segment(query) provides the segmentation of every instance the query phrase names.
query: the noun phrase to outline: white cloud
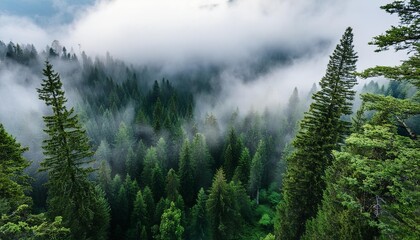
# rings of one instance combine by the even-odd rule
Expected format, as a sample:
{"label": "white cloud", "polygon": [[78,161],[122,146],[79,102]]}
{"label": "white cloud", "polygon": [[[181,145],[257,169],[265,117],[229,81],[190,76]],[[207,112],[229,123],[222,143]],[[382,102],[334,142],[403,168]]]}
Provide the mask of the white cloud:
{"label": "white cloud", "polygon": [[[367,44],[373,37],[385,31],[390,25],[398,23],[396,17],[388,14],[378,8],[384,2],[359,0],[258,0],[176,0],[99,0],[92,6],[82,11],[74,11],[61,0],[55,0],[56,6],[62,6],[64,13],[74,12],[75,20],[67,25],[58,25],[50,24],[46,27],[38,26],[29,19],[0,15],[0,40],[24,43],[35,43],[39,50],[56,38],[69,48],[78,49],[78,45],[90,55],[103,55],[108,51],[115,57],[137,64],[148,63],[168,64],[173,69],[198,63],[208,62],[233,66],[244,66],[261,57],[260,54],[271,49],[280,49],[286,51],[309,51],[314,48],[314,53],[305,55],[300,59],[293,60],[292,64],[274,69],[250,82],[245,82],[229,70],[224,73],[221,80],[224,84],[219,97],[224,101],[208,108],[222,112],[229,107],[239,106],[245,109],[271,107],[287,98],[295,85],[302,88],[320,80],[325,71],[328,58],[347,26],[354,27],[355,41],[355,48],[359,55],[359,70],[378,64],[397,64],[403,56],[392,53],[373,53],[374,47]],[[318,40],[328,40],[331,44],[321,51],[317,49]]]}
{"label": "white cloud", "polygon": [[0,40],[7,43],[7,42],[12,41],[16,43],[32,43],[38,46],[41,46],[50,41],[50,37],[48,33],[43,29],[39,26],[34,23],[31,19],[27,18],[8,15],[2,14],[0,12]]}

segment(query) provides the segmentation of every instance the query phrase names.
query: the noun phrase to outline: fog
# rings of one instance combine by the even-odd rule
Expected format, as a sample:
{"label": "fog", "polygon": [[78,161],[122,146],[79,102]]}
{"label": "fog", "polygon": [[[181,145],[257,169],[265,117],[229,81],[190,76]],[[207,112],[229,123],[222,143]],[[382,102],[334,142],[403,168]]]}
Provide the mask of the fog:
{"label": "fog", "polygon": [[[378,8],[384,2],[359,0],[318,0],[314,1],[302,0],[180,0],[98,0],[91,5],[76,8],[65,1],[54,1],[54,7],[60,11],[45,22],[30,16],[19,16],[0,11],[0,40],[5,42],[12,41],[16,43],[33,43],[39,51],[56,39],[79,54],[84,51],[91,56],[104,56],[108,52],[113,56],[135,66],[146,65],[158,65],[162,67],[161,77],[166,77],[174,72],[186,70],[197,65],[215,65],[223,67],[222,74],[211,80],[220,85],[219,91],[210,95],[202,94],[197,97],[196,114],[201,117],[208,112],[212,112],[219,116],[230,114],[232,110],[238,108],[242,113],[251,110],[279,109],[287,100],[295,86],[302,94],[321,78],[325,72],[329,57],[347,26],[353,27],[355,36],[354,46],[359,55],[358,70],[379,64],[390,65],[398,64],[399,59],[395,53],[374,53],[374,47],[367,44],[374,36],[383,32],[396,22],[396,18]],[[13,131],[15,135],[32,125],[37,126],[40,119],[41,107],[36,95],[36,84],[21,84],[22,74],[16,70],[5,71],[3,67],[1,74],[0,100],[2,104],[0,110],[0,119],[7,127],[21,130]],[[270,62],[270,67],[261,72],[256,73],[250,70],[256,65],[266,63],[273,54],[280,54],[281,58]],[[63,21],[61,16],[70,15],[70,21]],[[70,103],[77,97],[77,95],[69,95]]]}

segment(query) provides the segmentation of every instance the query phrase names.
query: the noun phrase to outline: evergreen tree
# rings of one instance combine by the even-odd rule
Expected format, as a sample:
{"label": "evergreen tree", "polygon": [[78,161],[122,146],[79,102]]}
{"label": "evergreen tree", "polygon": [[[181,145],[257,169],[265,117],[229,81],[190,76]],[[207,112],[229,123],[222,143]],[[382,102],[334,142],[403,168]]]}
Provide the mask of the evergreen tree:
{"label": "evergreen tree", "polygon": [[241,216],[238,210],[239,207],[236,201],[234,193],[232,188],[226,181],[224,173],[222,169],[219,169],[216,173],[211,187],[209,191],[209,195],[206,204],[209,219],[211,228],[211,232],[213,239],[232,239],[237,235],[240,228]]}
{"label": "evergreen tree", "polygon": [[330,165],[332,160],[331,156],[332,150],[337,149],[349,128],[349,124],[340,118],[351,113],[351,101],[355,94],[351,89],[356,83],[355,73],[357,57],[352,45],[353,39],[352,29],[348,28],[333,53],[328,64],[326,74],[320,81],[321,90],[313,95],[314,100],[301,123],[301,128],[293,143],[295,150],[287,160],[288,166],[283,182],[283,199],[278,208],[278,222],[276,232],[277,237],[281,239],[297,239],[305,232],[305,222],[316,214],[317,206],[321,203],[322,193],[325,187],[324,176],[325,169]]}
{"label": "evergreen tree", "polygon": [[[419,146],[416,135],[405,121],[408,117],[420,114],[420,106],[417,99],[397,99],[391,96],[384,96],[372,94],[362,94],[363,105],[366,110],[374,110],[375,114],[368,122],[362,121],[355,121],[355,131],[347,140],[343,151],[334,153],[335,159],[332,166],[327,169],[327,185],[320,210],[315,218],[308,222],[305,239],[322,238],[326,236],[336,239],[349,239],[345,236],[354,236],[354,239],[417,239],[420,233],[419,224],[418,207],[420,203],[418,182],[420,178],[416,168],[420,163]],[[418,76],[419,68],[418,42],[420,38],[415,33],[419,28],[418,16],[420,11],[419,1],[396,1],[381,7],[391,14],[397,13],[401,20],[401,26],[393,27],[384,34],[376,37],[372,43],[378,46],[378,51],[386,50],[393,45],[397,51],[406,49],[416,52],[399,66],[393,67],[377,67],[366,70],[361,75],[365,77],[382,75],[395,80],[412,83],[417,87],[416,92],[418,97],[419,80]],[[402,136],[397,133],[397,124],[405,128],[410,138]],[[397,92],[395,87],[391,95]]]}
{"label": "evergreen tree", "polygon": [[175,202],[178,196],[179,186],[180,186],[179,179],[177,175],[173,169],[170,169],[168,172],[166,179],[166,185],[165,190],[166,194],[166,198],[170,200]]}
{"label": "evergreen tree", "polygon": [[252,160],[250,171],[249,184],[249,189],[253,196],[255,196],[256,202],[258,206],[259,203],[259,193],[261,186],[263,170],[264,166],[263,163],[265,143],[261,139],[257,150]]}
{"label": "evergreen tree", "polygon": [[154,194],[155,202],[159,201],[159,199],[163,197],[165,190],[165,182],[163,174],[161,169],[157,162],[155,165],[155,166],[152,171],[151,184],[150,186],[152,191]]}
{"label": "evergreen tree", "polygon": [[141,175],[142,181],[140,182],[144,185],[142,186],[150,186],[152,182],[152,175],[153,169],[158,162],[157,156],[157,152],[155,147],[150,147],[147,151],[144,160],[144,167]]}
{"label": "evergreen tree", "polygon": [[163,172],[167,172],[168,170],[168,162],[167,149],[167,145],[165,140],[163,139],[165,138],[160,138],[156,145],[156,151],[159,164],[159,165],[162,169]]}
{"label": "evergreen tree", "polygon": [[223,156],[224,161],[223,168],[226,173],[226,178],[230,181],[232,178],[234,174],[235,169],[239,162],[239,159],[242,151],[243,145],[241,141],[237,136],[235,131],[232,127],[229,132],[227,141]]}
{"label": "evergreen tree", "polygon": [[92,232],[96,233],[94,237],[92,238],[99,240],[104,240],[108,239],[108,236],[110,224],[110,206],[107,200],[106,199],[104,190],[102,189],[98,186],[96,186],[95,189],[95,194],[96,192],[95,199],[95,205],[93,206],[93,210],[95,213],[93,220],[94,223],[91,230]]}
{"label": "evergreen tree", "polygon": [[98,203],[98,198],[92,183],[88,179],[88,175],[94,171],[91,167],[87,167],[92,161],[92,157],[93,153],[90,149],[89,142],[86,134],[78,120],[73,108],[68,111],[65,105],[67,100],[62,89],[62,84],[59,74],[54,72],[51,63],[47,62],[43,71],[45,78],[41,84],[41,88],[37,90],[39,94],[39,98],[45,102],[47,106],[51,106],[52,115],[43,117],[46,127],[45,131],[50,137],[43,142],[44,154],[47,156],[41,164],[43,171],[47,171],[49,179],[47,184],[49,193],[48,197],[49,211],[52,216],[63,216],[65,225],[71,228],[73,238],[79,239],[93,237],[98,237],[99,232],[93,231],[94,225],[93,220],[98,217],[101,217],[96,215],[107,211],[95,211],[95,208]]}
{"label": "evergreen tree", "polygon": [[405,129],[405,133],[413,139],[417,139],[417,134],[413,129],[415,126],[409,124],[407,120],[407,116],[418,115],[418,111],[413,111],[413,107],[418,108],[419,104],[420,94],[418,90],[420,87],[420,49],[419,42],[420,37],[418,33],[420,24],[418,19],[420,10],[420,4],[418,0],[411,0],[407,1],[395,1],[380,7],[390,14],[397,14],[400,20],[400,25],[392,27],[384,34],[374,37],[373,41],[369,43],[378,47],[376,51],[379,52],[387,50],[391,47],[394,47],[396,51],[406,51],[410,53],[408,59],[402,61],[401,65],[392,67],[386,66],[378,66],[365,70],[360,75],[365,78],[380,76],[403,83],[410,83],[416,87],[415,95],[410,99],[399,99],[389,96],[383,96],[370,94],[366,94],[362,97],[365,101],[376,105],[376,108],[380,109],[383,113],[392,112],[395,119],[395,123]]}
{"label": "evergreen tree", "polygon": [[186,138],[183,145],[180,153],[179,168],[180,185],[181,187],[180,191],[186,205],[190,207],[193,205],[195,197],[194,186],[194,171],[191,160],[191,152],[190,145],[187,139]]}
{"label": "evergreen tree", "polygon": [[295,87],[289,99],[287,107],[285,111],[286,117],[287,126],[286,130],[288,135],[292,135],[295,131],[296,129],[296,125],[301,116],[300,113],[301,112],[300,105],[300,101],[297,87]]}
{"label": "evergreen tree", "polygon": [[[146,225],[147,224],[149,220],[147,214],[147,207],[142,194],[141,190],[139,190],[136,195],[136,198],[134,202],[133,212],[131,213],[130,228],[128,231],[128,239],[138,239],[140,240],[147,239]],[[143,233],[143,229],[145,232]],[[144,234],[145,236],[141,236]]]}
{"label": "evergreen tree", "polygon": [[0,214],[9,212],[9,210],[17,208],[20,205],[29,203],[30,199],[25,194],[25,190],[28,190],[29,186],[27,180],[28,176],[24,173],[24,169],[29,166],[29,162],[21,155],[28,149],[21,146],[12,136],[7,133],[2,124],[0,124]]}
{"label": "evergreen tree", "polygon": [[380,237],[386,239],[415,239],[420,230],[417,224],[420,220],[417,212],[420,202],[418,196],[420,190],[416,182],[420,179],[418,175],[414,170],[420,163],[420,146],[417,141],[413,141],[406,137],[397,135],[396,127],[389,124],[380,124],[371,122],[363,126],[363,132],[352,134],[346,141],[346,146],[342,152],[334,152],[335,160],[333,165],[328,169],[327,174],[328,185],[324,195],[322,205],[315,219],[308,222],[308,227],[305,235],[306,239],[321,238],[328,235],[332,239],[349,239],[345,236],[354,236],[354,239],[374,239]]}
{"label": "evergreen tree", "polygon": [[43,213],[35,215],[29,214],[29,206],[26,204],[22,204],[14,211],[10,214],[2,214],[0,221],[0,239],[6,239],[4,240],[15,239],[35,239],[40,240],[61,239],[65,240],[70,239],[70,229],[63,227],[62,221],[62,217],[60,216],[54,218],[53,222],[48,221],[47,216]]}
{"label": "evergreen tree", "polygon": [[[128,154],[132,144],[133,140],[128,127],[127,126],[124,122],[121,122],[118,131],[115,136],[115,140],[113,161],[111,163],[112,168],[114,171],[123,175],[127,172],[125,168],[124,168],[127,161]],[[132,161],[133,158],[134,160],[134,156],[130,156],[131,159],[128,161]]]}
{"label": "evergreen tree", "polygon": [[235,170],[235,172],[233,180],[236,181],[240,181],[244,186],[248,186],[249,179],[250,175],[251,167],[251,159],[249,151],[247,147],[244,147],[241,154],[239,161],[239,164]]}
{"label": "evergreen tree", "polygon": [[146,186],[143,190],[143,195],[144,201],[146,205],[147,213],[147,217],[148,221],[144,224],[146,224],[147,235],[149,238],[147,239],[152,239],[152,235],[151,228],[153,224],[154,215],[155,213],[156,207],[152,192],[148,186]]}
{"label": "evergreen tree", "polygon": [[211,171],[212,159],[208,149],[204,135],[197,133],[192,141],[191,146],[191,163],[193,167],[195,175],[194,188],[195,186],[194,192],[198,192],[201,187],[207,188],[211,185],[211,181],[212,173]]}
{"label": "evergreen tree", "polygon": [[30,163],[21,155],[28,149],[23,147],[10,135],[6,132],[2,124],[0,124],[0,216],[0,239],[26,239],[27,236],[34,236],[34,239],[68,239],[69,235],[69,229],[62,226],[62,217],[56,217],[53,222],[48,221],[44,213],[34,215],[30,213],[30,209],[31,199],[24,192],[30,190],[27,176],[23,171]]}
{"label": "evergreen tree", "polygon": [[156,132],[158,132],[162,129],[163,123],[163,112],[164,112],[161,100],[158,97],[158,99],[155,105],[154,104],[153,117],[153,127]]}
{"label": "evergreen tree", "polygon": [[165,210],[163,214],[162,213],[161,221],[159,229],[160,233],[160,238],[158,239],[167,240],[181,240],[183,235],[184,229],[182,225],[181,226],[181,221],[182,215],[181,210],[176,207],[174,202],[171,202],[169,208]]}
{"label": "evergreen tree", "polygon": [[134,205],[133,211],[131,215],[131,221],[133,225],[142,224],[146,224],[148,221],[147,211],[147,207],[142,194],[141,190],[139,190],[136,195],[136,198],[133,205]]}
{"label": "evergreen tree", "polygon": [[208,218],[206,209],[206,205],[207,197],[203,188],[201,188],[198,193],[196,204],[193,207],[191,211],[191,222],[190,231],[191,239],[201,240],[210,239],[209,219]]}

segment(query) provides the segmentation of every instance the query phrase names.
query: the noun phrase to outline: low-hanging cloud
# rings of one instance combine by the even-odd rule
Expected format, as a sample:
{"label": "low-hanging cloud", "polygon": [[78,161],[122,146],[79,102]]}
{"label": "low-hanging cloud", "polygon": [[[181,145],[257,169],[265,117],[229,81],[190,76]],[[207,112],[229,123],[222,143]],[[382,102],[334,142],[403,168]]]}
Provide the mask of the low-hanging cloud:
{"label": "low-hanging cloud", "polygon": [[[74,42],[81,43],[83,49],[92,49],[101,53],[108,51],[120,58],[143,62],[183,64],[187,61],[205,59],[211,62],[229,62],[249,58],[258,53],[261,49],[279,47],[286,49],[295,50],[304,45],[309,45],[313,40],[332,37],[320,28],[316,30],[316,21],[309,21],[303,15],[303,10],[307,4],[302,1],[235,1],[231,2],[218,0],[208,1],[196,1],[184,0],[176,1],[162,0],[148,1],[119,0],[101,2],[89,11],[87,15],[76,21],[70,33],[70,38]],[[310,17],[317,14],[309,13]],[[328,15],[333,13],[322,13]]]}
{"label": "low-hanging cloud", "polygon": [[327,40],[335,44],[348,25],[354,27],[356,36],[356,46],[363,46],[363,53],[368,52],[361,62],[368,63],[373,56],[381,63],[386,63],[383,57],[377,57],[372,53],[374,48],[367,46],[367,42],[374,36],[382,32],[396,22],[396,18],[390,16],[379,9],[380,3],[373,1],[355,0],[351,1],[341,0],[318,0],[314,1],[300,0],[177,0],[97,0],[95,4],[87,5],[86,9],[76,8],[62,0],[54,1],[65,14],[73,13],[72,22],[68,24],[57,20],[55,15],[47,25],[42,26],[28,18],[13,16],[0,13],[0,39],[6,42],[10,40],[20,43],[32,42],[41,49],[56,39],[76,50],[84,50],[91,55],[103,55],[108,52],[120,59],[139,64],[148,63],[168,64],[175,68],[201,61],[220,63],[235,63],[254,58],[263,52],[278,49],[290,51],[301,51],[322,40]]}
{"label": "low-hanging cloud", "polygon": [[[373,53],[374,47],[366,44],[374,37],[398,22],[396,18],[379,9],[382,2],[359,0],[234,0],[98,0],[83,10],[74,11],[64,1],[56,0],[62,4],[64,14],[74,12],[73,21],[69,23],[58,21],[54,25],[54,17],[48,25],[40,25],[32,19],[3,14],[0,10],[0,40],[7,42],[11,40],[17,43],[34,43],[39,50],[57,39],[69,48],[73,47],[76,53],[86,51],[88,55],[104,55],[108,52],[117,58],[136,64],[161,64],[166,70],[185,69],[195,64],[214,64],[226,66],[219,77],[220,93],[208,102],[208,96],[200,96],[197,105],[202,107],[201,112],[210,111],[222,114],[238,107],[243,110],[273,108],[286,101],[295,86],[304,90],[320,80],[325,71],[328,58],[346,28],[350,26],[354,28],[355,39],[354,44],[359,55],[358,70],[378,64],[398,64],[398,57],[393,53]],[[252,81],[245,81],[238,71],[245,72],[258,61],[264,61],[265,54],[277,51],[289,57],[287,64],[281,63],[261,74],[253,76]]]}

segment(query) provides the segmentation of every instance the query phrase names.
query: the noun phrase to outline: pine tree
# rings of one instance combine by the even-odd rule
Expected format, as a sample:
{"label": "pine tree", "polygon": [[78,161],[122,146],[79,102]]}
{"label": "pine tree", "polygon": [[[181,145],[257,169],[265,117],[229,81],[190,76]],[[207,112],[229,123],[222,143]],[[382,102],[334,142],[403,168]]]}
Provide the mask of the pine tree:
{"label": "pine tree", "polygon": [[321,203],[322,193],[325,187],[324,176],[325,169],[330,165],[332,160],[331,156],[332,150],[337,149],[349,129],[349,124],[340,118],[351,113],[351,102],[355,94],[351,89],[356,83],[355,73],[357,57],[352,45],[353,39],[352,29],[348,28],[333,53],[328,64],[326,74],[320,81],[321,90],[313,95],[314,100],[301,123],[301,128],[293,143],[295,150],[287,160],[288,166],[283,183],[283,200],[278,207],[278,222],[276,226],[276,236],[281,239],[297,239],[305,232],[305,222],[316,214],[317,206]]}
{"label": "pine tree", "polygon": [[48,135],[48,139],[43,141],[43,145],[44,153],[46,157],[41,164],[42,170],[48,172],[48,196],[49,211],[52,216],[63,216],[65,225],[71,228],[73,237],[78,239],[83,238],[94,237],[101,233],[93,231],[94,224],[93,221],[98,214],[107,211],[95,211],[95,208],[98,203],[98,198],[92,183],[88,179],[88,175],[93,172],[92,168],[87,166],[92,162],[92,157],[93,153],[90,149],[89,142],[86,133],[83,129],[73,108],[68,111],[65,105],[67,100],[62,89],[62,84],[59,74],[55,73],[50,63],[46,62],[45,69],[42,71],[45,78],[41,84],[41,88],[37,90],[40,99],[44,101],[46,105],[51,107],[52,115],[43,117],[46,127],[45,131]]}

